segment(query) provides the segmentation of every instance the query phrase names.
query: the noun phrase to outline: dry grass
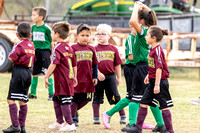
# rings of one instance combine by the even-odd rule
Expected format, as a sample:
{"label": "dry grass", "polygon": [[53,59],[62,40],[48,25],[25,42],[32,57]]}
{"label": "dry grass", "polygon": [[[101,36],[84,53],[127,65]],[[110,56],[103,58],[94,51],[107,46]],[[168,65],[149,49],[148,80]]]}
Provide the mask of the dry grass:
{"label": "dry grass", "polygon": [[[190,104],[188,101],[193,98],[200,97],[200,92],[199,85],[200,87],[199,76],[199,69],[170,69],[171,77],[169,81],[170,85],[170,89],[173,100],[175,106],[170,109],[172,113],[174,129],[176,133],[200,133],[200,106]],[[43,77],[40,77],[38,87],[38,100],[30,100],[28,103],[28,114],[26,123],[27,133],[46,133],[53,132],[48,129],[48,125],[53,123],[55,121],[55,117],[52,102],[47,101],[48,96],[47,94],[48,92],[44,85]],[[109,130],[105,129],[103,125],[93,125],[93,117],[92,119],[93,114],[91,102],[79,111],[80,117],[79,127],[78,127],[76,132],[85,133],[114,133],[121,132],[121,128],[126,125],[119,125],[119,116],[117,112],[111,119],[111,129]],[[0,73],[0,95],[1,93],[0,102],[0,129],[6,128],[11,124],[10,120],[8,106],[6,100],[7,95],[9,86],[9,82],[11,75],[10,73]],[[125,97],[125,93],[126,91],[124,77],[120,86],[119,85],[119,90],[122,98]],[[150,110],[145,121],[148,124],[156,125],[152,114]],[[106,110],[111,109],[111,107],[105,99],[105,104],[102,105],[100,111],[101,113]],[[144,133],[150,133],[150,130],[143,130]],[[128,109],[126,106],[125,110],[128,118]]]}

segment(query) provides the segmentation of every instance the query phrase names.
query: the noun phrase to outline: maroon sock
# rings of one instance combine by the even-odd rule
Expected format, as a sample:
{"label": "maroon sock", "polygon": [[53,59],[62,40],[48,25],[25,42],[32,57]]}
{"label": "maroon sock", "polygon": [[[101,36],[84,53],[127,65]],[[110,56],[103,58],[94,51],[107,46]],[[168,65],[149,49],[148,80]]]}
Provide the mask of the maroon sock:
{"label": "maroon sock", "polygon": [[119,111],[120,116],[125,115],[125,113],[124,109],[123,109]]}
{"label": "maroon sock", "polygon": [[137,121],[137,126],[138,130],[142,131],[140,130],[142,130],[142,126],[144,122],[145,118],[147,114],[147,108],[140,107],[138,112]]}
{"label": "maroon sock", "polygon": [[172,123],[171,113],[170,110],[166,109],[168,110],[163,110],[162,113],[163,118],[166,128],[170,133],[174,133]]}
{"label": "maroon sock", "polygon": [[76,117],[76,116],[78,105],[76,102],[72,102],[71,107],[71,113],[72,117]]}
{"label": "maroon sock", "polygon": [[14,103],[15,104],[10,104],[9,107],[10,116],[12,124],[12,125],[16,127],[19,126],[18,112],[18,109],[16,104]]}
{"label": "maroon sock", "polygon": [[70,125],[73,124],[71,113],[71,108],[69,104],[65,104],[67,105],[61,105],[61,107],[62,113],[64,117],[66,122]]}
{"label": "maroon sock", "polygon": [[56,101],[53,101],[54,107],[54,109],[56,117],[58,123],[61,124],[64,122],[63,117],[63,116],[60,103]]}
{"label": "maroon sock", "polygon": [[85,101],[87,100],[83,101],[82,102],[78,104],[78,106],[77,110],[78,110],[85,106],[89,101]]}
{"label": "maroon sock", "polygon": [[21,127],[25,127],[25,123],[27,114],[27,109],[28,111],[27,103],[26,105],[22,105],[20,106],[19,117],[19,123]]}
{"label": "maroon sock", "polygon": [[93,110],[93,117],[99,117],[99,114],[100,104],[92,104]]}

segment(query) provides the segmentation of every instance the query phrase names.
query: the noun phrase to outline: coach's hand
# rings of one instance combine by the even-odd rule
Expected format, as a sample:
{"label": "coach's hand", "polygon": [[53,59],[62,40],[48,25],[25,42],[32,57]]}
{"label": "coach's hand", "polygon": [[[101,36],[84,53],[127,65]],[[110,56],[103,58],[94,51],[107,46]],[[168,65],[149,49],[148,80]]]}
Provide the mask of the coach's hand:
{"label": "coach's hand", "polygon": [[48,82],[49,77],[46,77],[45,75],[45,87],[49,89],[48,85],[50,85],[52,84]]}
{"label": "coach's hand", "polygon": [[105,79],[105,75],[103,73],[99,72],[98,75],[99,82],[100,81],[104,81]]}
{"label": "coach's hand", "polygon": [[146,84],[149,84],[149,80],[148,75],[147,75],[144,80],[145,85]]}
{"label": "coach's hand", "polygon": [[96,86],[98,82],[98,80],[97,79],[93,79],[94,86]]}
{"label": "coach's hand", "polygon": [[155,84],[154,89],[154,94],[156,94],[160,93],[160,85]]}

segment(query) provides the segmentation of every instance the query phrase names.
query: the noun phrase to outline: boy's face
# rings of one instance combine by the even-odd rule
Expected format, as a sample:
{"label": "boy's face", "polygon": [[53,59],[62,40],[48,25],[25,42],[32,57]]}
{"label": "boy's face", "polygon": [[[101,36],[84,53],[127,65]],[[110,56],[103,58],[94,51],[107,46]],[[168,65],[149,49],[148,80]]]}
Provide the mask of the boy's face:
{"label": "boy's face", "polygon": [[51,35],[53,43],[54,42],[56,42],[56,40],[57,36],[53,30],[52,29]]}
{"label": "boy's face", "polygon": [[97,41],[101,44],[108,44],[108,40],[110,39],[110,36],[107,31],[103,29],[99,29],[98,31],[97,29],[96,38],[97,36]]}
{"label": "boy's face", "polygon": [[42,20],[44,18],[41,16],[39,16],[38,11],[32,11],[32,15],[31,18],[34,23],[38,23],[37,22]]}
{"label": "boy's face", "polygon": [[81,45],[86,45],[90,42],[91,36],[90,38],[91,34],[90,31],[86,30],[83,30],[77,35],[78,41]]}

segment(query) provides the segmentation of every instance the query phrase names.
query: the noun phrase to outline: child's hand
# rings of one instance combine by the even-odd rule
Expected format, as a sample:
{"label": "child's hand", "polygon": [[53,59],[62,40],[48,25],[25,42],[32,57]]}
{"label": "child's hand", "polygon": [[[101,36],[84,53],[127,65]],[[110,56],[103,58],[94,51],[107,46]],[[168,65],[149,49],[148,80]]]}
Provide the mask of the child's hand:
{"label": "child's hand", "polygon": [[147,75],[144,80],[145,85],[146,84],[149,84],[149,80],[148,75]]}
{"label": "child's hand", "polygon": [[98,80],[97,79],[93,79],[94,86],[96,86],[98,82]]}
{"label": "child's hand", "polygon": [[105,79],[105,75],[103,73],[99,72],[98,77],[99,81],[104,81]]}
{"label": "child's hand", "polygon": [[47,86],[52,84],[48,82],[48,78],[49,79],[46,75],[45,78],[45,88],[49,88],[48,89],[50,88]]}
{"label": "child's hand", "polygon": [[78,83],[77,78],[72,79],[74,80],[74,87],[76,87]]}
{"label": "child's hand", "polygon": [[155,84],[154,89],[154,94],[158,94],[160,91],[160,86]]}
{"label": "child's hand", "polygon": [[119,86],[121,82],[121,78],[117,78],[117,86]]}

